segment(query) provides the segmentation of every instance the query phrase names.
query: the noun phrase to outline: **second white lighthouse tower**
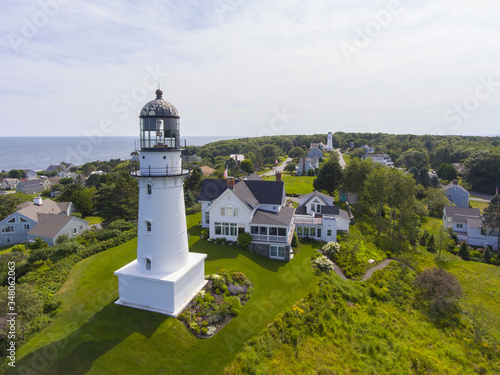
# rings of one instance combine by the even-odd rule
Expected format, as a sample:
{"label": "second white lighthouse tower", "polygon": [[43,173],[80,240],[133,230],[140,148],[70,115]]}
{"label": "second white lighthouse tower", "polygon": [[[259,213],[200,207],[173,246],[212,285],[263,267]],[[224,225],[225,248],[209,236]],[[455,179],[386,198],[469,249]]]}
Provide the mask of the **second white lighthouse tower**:
{"label": "second white lighthouse tower", "polygon": [[131,168],[131,174],[137,178],[139,186],[138,236],[137,259],[115,272],[119,279],[119,296],[118,304],[164,313],[173,316],[177,316],[198,291],[205,285],[204,274],[204,260],[207,255],[189,252],[184,200],[183,181],[189,174],[189,170],[183,169],[180,142],[179,114],[174,106],[163,99],[161,90],[156,90],[156,99],[146,104],[142,109],[140,115],[139,168]]}

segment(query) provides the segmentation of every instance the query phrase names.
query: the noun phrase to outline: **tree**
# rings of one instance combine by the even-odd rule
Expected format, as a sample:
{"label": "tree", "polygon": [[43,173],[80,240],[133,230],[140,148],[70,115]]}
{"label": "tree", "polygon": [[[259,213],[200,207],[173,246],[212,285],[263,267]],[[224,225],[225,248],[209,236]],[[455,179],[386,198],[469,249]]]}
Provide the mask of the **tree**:
{"label": "tree", "polygon": [[430,315],[438,321],[445,316],[449,316],[458,310],[458,302],[462,295],[462,289],[457,279],[452,274],[441,268],[429,268],[418,274],[413,283],[418,290],[418,298],[424,305],[428,305]]}
{"label": "tree", "polygon": [[401,155],[397,161],[398,165],[406,167],[408,169],[415,167],[420,170],[422,168],[427,168],[429,164],[429,157],[426,151],[422,149],[417,149],[413,148],[406,151]]}
{"label": "tree", "polygon": [[364,200],[368,203],[370,207],[374,209],[376,218],[378,235],[380,235],[382,227],[382,211],[387,198],[387,192],[389,176],[388,169],[380,165],[376,165],[374,169],[369,174],[364,185]]}
{"label": "tree", "polygon": [[495,191],[495,186],[500,182],[500,147],[492,151],[480,150],[475,152],[464,162],[464,174],[463,176],[465,181],[472,186],[472,190],[487,193],[491,193]]}
{"label": "tree", "polygon": [[306,151],[299,147],[294,147],[289,151],[288,156],[291,158],[296,158],[305,157],[306,155]]}
{"label": "tree", "polygon": [[458,256],[459,256],[464,260],[469,261],[470,259],[470,253],[469,248],[466,242],[464,240],[460,245],[459,251],[458,252]]}
{"label": "tree", "polygon": [[431,234],[427,242],[426,247],[427,251],[433,253],[437,252],[436,251],[435,244],[435,240],[434,235]]}
{"label": "tree", "polygon": [[185,179],[184,184],[185,190],[195,191],[196,192],[200,190],[203,177],[201,170],[199,167],[195,167],[191,172],[190,176],[189,177]]}
{"label": "tree", "polygon": [[92,202],[90,193],[88,189],[84,190],[77,190],[71,195],[70,200],[76,207],[79,212],[84,216],[90,216],[93,212],[94,207]]}
{"label": "tree", "polygon": [[291,162],[287,164],[285,168],[285,171],[292,172],[294,172],[296,170],[297,164],[293,162]]}
{"label": "tree", "polygon": [[427,206],[430,216],[439,218],[442,217],[444,208],[445,206],[449,205],[449,201],[443,189],[435,188],[430,188],[425,191],[424,196],[424,202]]}
{"label": "tree", "polygon": [[265,163],[273,163],[273,165],[275,161],[278,157],[280,153],[280,149],[276,146],[273,144],[265,144],[261,149],[261,153]]}
{"label": "tree", "polygon": [[240,168],[245,172],[249,174],[250,174],[254,172],[254,168],[253,164],[250,160],[244,159],[240,164]]}
{"label": "tree", "polygon": [[483,229],[487,231],[497,231],[498,241],[497,245],[497,249],[500,255],[500,195],[496,194],[491,200],[487,207],[484,210],[483,216],[484,218],[483,225]]}
{"label": "tree", "polygon": [[342,169],[338,160],[338,158],[334,158],[330,157],[328,161],[320,168],[318,173],[317,178],[314,179],[313,184],[314,189],[321,191],[326,191],[329,195],[333,196],[335,192],[341,184],[342,180]]}
{"label": "tree", "polygon": [[252,237],[250,233],[244,232],[240,232],[237,238],[239,246],[243,248],[243,249],[247,249],[252,240]]}
{"label": "tree", "polygon": [[438,251],[438,258],[439,260],[441,256],[441,252],[446,249],[449,249],[454,247],[454,241],[451,239],[449,234],[442,224],[441,224],[438,229],[435,238],[435,246]]}
{"label": "tree", "polygon": [[444,180],[451,181],[455,179],[457,179],[457,172],[456,170],[451,164],[447,163],[442,163],[439,167],[437,171],[438,177]]}
{"label": "tree", "polygon": [[482,258],[484,262],[489,264],[491,261],[491,256],[490,247],[488,246],[486,246],[482,255]]}
{"label": "tree", "polygon": [[9,171],[9,177],[12,178],[18,179],[25,178],[26,176],[25,172],[22,170],[16,170],[14,169]]}
{"label": "tree", "polygon": [[370,173],[374,168],[374,163],[370,160],[362,160],[358,158],[353,158],[343,171],[343,178],[342,187],[343,191],[350,192],[358,192],[358,199],[361,199],[361,197],[365,182],[367,179]]}

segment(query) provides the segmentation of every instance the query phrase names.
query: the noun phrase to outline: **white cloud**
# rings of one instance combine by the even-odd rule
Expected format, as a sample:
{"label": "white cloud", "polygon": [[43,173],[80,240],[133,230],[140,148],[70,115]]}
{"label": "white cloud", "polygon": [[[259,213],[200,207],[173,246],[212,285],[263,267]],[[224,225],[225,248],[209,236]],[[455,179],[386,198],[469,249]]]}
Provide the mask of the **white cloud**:
{"label": "white cloud", "polygon": [[[388,8],[389,1],[281,1],[217,0],[200,4],[196,1],[146,1],[70,2],[60,7],[44,26],[39,27],[36,34],[14,52],[7,36],[13,33],[21,36],[24,20],[32,21],[40,6],[28,1],[9,2],[8,8],[0,13],[0,67],[4,73],[0,78],[0,107],[3,135],[82,135],[82,129],[94,129],[103,118],[111,118],[117,126],[113,135],[134,135],[138,133],[137,122],[140,107],[154,97],[153,89],[144,100],[129,100],[130,113],[126,116],[113,110],[113,103],[133,94],[148,73],[146,68],[159,66],[168,76],[161,79],[164,97],[176,105],[180,112],[183,135],[257,135],[261,129],[268,127],[275,109],[286,107],[295,116],[283,133],[317,133],[331,131],[356,131],[412,133],[431,133],[438,127],[449,133],[498,133],[496,122],[499,114],[500,88],[464,121],[460,129],[452,129],[442,118],[443,111],[473,93],[479,76],[493,75],[500,81],[498,66],[500,51],[499,26],[496,19],[500,5],[492,1],[478,1],[473,4],[445,0],[416,2],[401,1],[401,12],[392,15],[390,22],[348,63],[341,49],[341,43],[353,43],[357,29],[364,30],[380,13]],[[434,109],[433,116],[425,112]]]}

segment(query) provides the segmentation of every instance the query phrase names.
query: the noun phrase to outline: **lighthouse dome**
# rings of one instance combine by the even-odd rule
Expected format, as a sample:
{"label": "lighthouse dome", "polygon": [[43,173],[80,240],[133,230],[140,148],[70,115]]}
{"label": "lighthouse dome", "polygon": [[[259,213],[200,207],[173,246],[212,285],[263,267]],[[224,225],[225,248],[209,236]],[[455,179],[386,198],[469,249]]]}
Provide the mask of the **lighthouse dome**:
{"label": "lighthouse dome", "polygon": [[163,93],[159,88],[156,92],[157,98],[149,102],[143,107],[140,113],[140,117],[155,117],[155,118],[159,117],[166,118],[171,117],[178,118],[180,117],[178,112],[174,105],[167,101],[162,98]]}

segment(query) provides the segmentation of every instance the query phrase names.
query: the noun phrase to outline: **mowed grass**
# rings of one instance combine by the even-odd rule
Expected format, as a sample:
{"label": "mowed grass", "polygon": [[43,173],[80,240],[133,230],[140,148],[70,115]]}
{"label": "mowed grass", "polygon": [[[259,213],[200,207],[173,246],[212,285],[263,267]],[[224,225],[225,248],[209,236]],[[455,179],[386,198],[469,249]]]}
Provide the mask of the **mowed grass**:
{"label": "mowed grass", "polygon": [[[294,194],[301,195],[310,193],[314,191],[313,184],[313,180],[317,177],[313,176],[293,176],[289,173],[282,173],[282,180],[285,185],[285,190],[287,194]],[[266,180],[271,181],[275,181],[276,179],[274,175],[272,176],[266,176]]]}
{"label": "mowed grass", "polygon": [[490,202],[484,201],[473,200],[469,200],[469,203],[472,208],[477,208],[481,210],[482,213],[486,207],[487,207]]}
{"label": "mowed grass", "polygon": [[231,362],[247,340],[260,332],[282,311],[304,296],[316,287],[316,280],[310,264],[313,245],[304,245],[292,261],[287,263],[268,259],[231,246],[210,244],[199,239],[201,229],[196,225],[200,219],[200,214],[187,217],[190,230],[190,251],[209,254],[205,264],[205,274],[211,274],[222,268],[236,269],[245,273],[256,287],[254,293],[239,315],[212,338],[203,340],[195,337],[176,319],[163,315],[115,305],[118,294],[118,282],[112,272],[136,258],[136,239],[86,259],[75,266],[68,280],[58,294],[62,304],[61,311],[50,326],[38,334],[18,350],[16,368],[11,373],[24,369],[27,374],[30,370],[41,374],[220,374],[226,365]]}
{"label": "mowed grass", "polygon": [[88,216],[83,218],[83,220],[85,220],[89,222],[89,225],[99,224],[104,220],[100,217],[96,216]]}

